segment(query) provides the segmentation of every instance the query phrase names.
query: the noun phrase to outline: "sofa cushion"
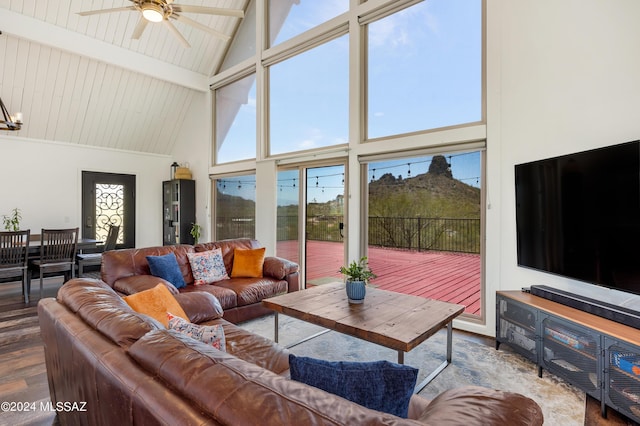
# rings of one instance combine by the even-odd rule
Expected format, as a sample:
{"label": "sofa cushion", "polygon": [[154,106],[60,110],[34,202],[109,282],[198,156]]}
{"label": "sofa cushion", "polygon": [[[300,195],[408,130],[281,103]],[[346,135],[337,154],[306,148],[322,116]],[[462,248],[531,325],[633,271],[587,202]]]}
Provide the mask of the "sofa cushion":
{"label": "sofa cushion", "polygon": [[150,271],[153,276],[162,278],[169,282],[179,289],[185,287],[186,285],[176,258],[175,253],[170,253],[160,256],[146,256],[147,261],[149,264]]}
{"label": "sofa cushion", "polygon": [[465,386],[444,391],[435,398],[431,402],[418,420],[423,420],[428,423],[441,426],[456,425],[477,426],[490,424],[501,425],[525,425],[538,426],[543,424],[543,414],[539,405],[531,399],[520,394],[474,386]]}
{"label": "sofa cushion", "polygon": [[176,316],[169,312],[168,315],[169,320],[167,328],[178,332],[198,341],[211,346],[222,351],[226,351],[226,347],[224,331],[223,327],[220,325],[212,325],[208,326],[195,324],[189,322],[180,317]]}
{"label": "sofa cushion", "polygon": [[133,294],[150,289],[161,283],[165,285],[171,293],[175,295],[179,293],[178,289],[169,282],[161,278],[151,275],[136,275],[119,279],[113,283],[113,289],[125,295]]}
{"label": "sofa cushion", "polygon": [[223,280],[214,285],[192,286],[190,285],[180,290],[180,294],[184,294],[206,292],[216,297],[224,310],[228,310],[238,306],[237,295],[233,290],[220,284],[229,280]]}
{"label": "sofa cushion", "polygon": [[223,309],[218,299],[212,293],[201,291],[194,291],[196,292],[180,293],[173,295],[187,315],[190,321],[197,324],[212,320],[217,318],[221,318],[224,314]]}
{"label": "sofa cushion", "polygon": [[232,267],[231,278],[261,278],[263,275],[263,269],[265,253],[266,248],[259,248],[257,249],[235,249],[234,254],[233,269]]}
{"label": "sofa cushion", "polygon": [[173,295],[169,291],[166,286],[158,283],[157,287],[124,297],[124,301],[134,310],[149,316],[155,319],[166,327],[168,324],[168,312],[181,317],[188,321],[188,317]]}
{"label": "sofa cushion", "polygon": [[288,373],[289,367],[289,354],[288,350],[267,338],[249,331],[224,319],[219,319],[206,323],[209,325],[220,325],[224,328],[227,352],[238,358],[271,371],[277,374],[281,374]]}
{"label": "sofa cushion", "polygon": [[265,278],[233,278],[229,280],[224,280],[217,283],[214,287],[220,287],[232,290],[236,295],[237,306],[242,306],[260,303],[263,299],[286,293],[288,289],[287,281],[264,277]]}
{"label": "sofa cushion", "polygon": [[161,324],[146,316],[133,311],[121,297],[103,281],[83,278],[76,278],[65,283],[58,292],[57,300],[78,316],[85,322],[121,347],[128,347],[149,331],[163,328]]}
{"label": "sofa cushion", "polygon": [[328,361],[305,357],[300,357],[290,354],[289,359],[291,379],[305,383],[342,397],[372,409],[389,413],[403,418],[407,417],[409,403],[415,387],[418,372],[415,368],[386,361],[364,362]]}
{"label": "sofa cushion", "polygon": [[222,424],[258,424],[263,426],[296,424],[303,425],[344,425],[419,424],[408,420],[402,421],[394,416],[365,408],[326,392],[286,378],[179,334],[172,330],[158,330],[147,334],[128,349],[129,355],[151,374],[193,403],[195,407]]}
{"label": "sofa cushion", "polygon": [[170,253],[174,253],[181,271],[185,283],[189,284],[193,282],[193,278],[190,265],[186,254],[195,251],[192,245],[181,245],[157,246],[151,247],[113,250],[104,252],[102,257],[101,274],[102,280],[113,287],[115,282],[123,278],[141,275],[151,275],[149,266],[146,256],[161,256]]}
{"label": "sofa cushion", "polygon": [[220,248],[217,248],[212,250],[198,253],[189,253],[187,254],[191,267],[194,280],[194,285],[201,285],[214,283],[214,282],[229,278],[225,268]]}

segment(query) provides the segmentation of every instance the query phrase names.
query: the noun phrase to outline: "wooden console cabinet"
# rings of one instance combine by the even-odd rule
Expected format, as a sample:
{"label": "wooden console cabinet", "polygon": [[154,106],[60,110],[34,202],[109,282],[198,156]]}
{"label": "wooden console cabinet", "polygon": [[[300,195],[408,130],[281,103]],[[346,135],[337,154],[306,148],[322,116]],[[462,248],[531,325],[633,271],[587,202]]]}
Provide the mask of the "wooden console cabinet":
{"label": "wooden console cabinet", "polygon": [[606,407],[610,407],[640,423],[640,330],[520,291],[497,291],[496,308],[496,349],[502,344],[506,344],[514,350],[537,364],[540,377],[544,369],[564,379],[601,402],[602,415],[606,417]]}

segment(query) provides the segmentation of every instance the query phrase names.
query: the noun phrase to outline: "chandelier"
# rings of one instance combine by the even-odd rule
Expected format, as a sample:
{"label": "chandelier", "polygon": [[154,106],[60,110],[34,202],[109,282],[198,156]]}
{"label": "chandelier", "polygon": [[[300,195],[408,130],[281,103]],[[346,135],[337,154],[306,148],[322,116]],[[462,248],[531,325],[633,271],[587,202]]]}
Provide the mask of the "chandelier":
{"label": "chandelier", "polygon": [[16,112],[13,116],[9,114],[7,109],[0,97],[0,108],[2,111],[2,116],[0,120],[0,130],[16,131],[21,129],[23,116],[21,112]]}

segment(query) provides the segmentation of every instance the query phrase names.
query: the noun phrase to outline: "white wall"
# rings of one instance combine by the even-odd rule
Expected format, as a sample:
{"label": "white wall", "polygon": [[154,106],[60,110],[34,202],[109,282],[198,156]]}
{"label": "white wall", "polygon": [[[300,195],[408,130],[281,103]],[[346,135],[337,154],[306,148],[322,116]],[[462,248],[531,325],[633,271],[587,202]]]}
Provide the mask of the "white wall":
{"label": "white wall", "polygon": [[173,156],[178,163],[188,163],[193,178],[196,182],[196,221],[202,228],[200,242],[210,241],[211,205],[211,182],[209,178],[209,167],[212,157],[211,145],[212,115],[211,92],[198,92],[194,95],[192,104],[182,127],[180,140],[174,149]]}
{"label": "white wall", "polygon": [[166,156],[91,148],[76,145],[25,139],[0,134],[0,183],[0,215],[7,214],[14,208],[20,208],[22,215],[21,227],[39,233],[41,228],[81,227],[81,171],[89,171],[131,174],[136,176],[136,243],[137,247],[162,244],[162,190],[161,181],[169,178],[171,160]]}
{"label": "white wall", "polygon": [[[544,284],[559,287],[578,284],[565,279],[517,267],[516,255],[514,164],[634,140],[640,138],[640,124],[638,102],[640,98],[640,30],[636,20],[640,13],[640,3],[636,0],[542,0],[534,1],[488,0],[488,111],[487,128],[488,140],[490,225],[487,231],[488,275],[487,289],[490,299],[486,309],[492,309],[496,290],[515,289],[536,284]],[[487,332],[494,330],[495,317],[487,325]],[[597,288],[580,284],[580,288],[593,290]]]}

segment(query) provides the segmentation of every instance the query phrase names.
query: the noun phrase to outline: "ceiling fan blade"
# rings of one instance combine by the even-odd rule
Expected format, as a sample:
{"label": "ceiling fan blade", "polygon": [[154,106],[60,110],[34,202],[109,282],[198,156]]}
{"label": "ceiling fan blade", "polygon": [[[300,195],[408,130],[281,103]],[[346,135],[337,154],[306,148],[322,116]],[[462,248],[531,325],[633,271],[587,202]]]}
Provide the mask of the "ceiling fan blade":
{"label": "ceiling fan blade", "polygon": [[203,14],[208,14],[224,16],[228,16],[242,18],[245,16],[243,10],[208,7],[189,5],[175,4],[172,9],[177,12],[181,12]]}
{"label": "ceiling fan blade", "polygon": [[191,47],[187,40],[186,40],[178,30],[169,20],[166,19],[162,21],[165,25],[173,34],[180,42],[184,47],[189,48]]}
{"label": "ceiling fan blade", "polygon": [[140,38],[145,29],[147,25],[148,21],[141,16],[140,19],[137,24],[131,37],[131,38],[136,40]]}
{"label": "ceiling fan blade", "polygon": [[106,13],[118,12],[130,10],[136,10],[136,6],[125,6],[127,7],[122,7],[106,9],[95,10],[82,12],[77,12],[78,15],[83,16],[87,16]]}
{"label": "ceiling fan blade", "polygon": [[201,30],[209,33],[226,41],[230,40],[230,36],[224,34],[220,32],[210,28],[196,21],[181,15],[178,15],[174,13],[171,17],[182,23],[189,25]]}

